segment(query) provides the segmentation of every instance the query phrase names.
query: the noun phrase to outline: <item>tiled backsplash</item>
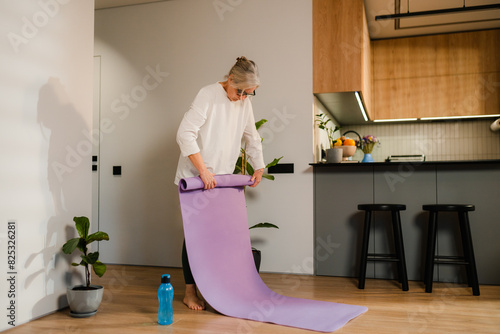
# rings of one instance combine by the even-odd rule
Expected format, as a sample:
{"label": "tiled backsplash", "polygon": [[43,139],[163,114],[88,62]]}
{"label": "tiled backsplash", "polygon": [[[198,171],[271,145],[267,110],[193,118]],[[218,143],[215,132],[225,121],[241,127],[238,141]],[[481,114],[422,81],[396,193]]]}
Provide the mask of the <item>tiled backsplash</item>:
{"label": "tiled backsplash", "polygon": [[[500,131],[492,132],[489,125],[493,122],[492,118],[486,120],[455,121],[399,124],[390,123],[350,126],[343,126],[340,131],[342,134],[350,130],[354,130],[362,136],[369,135],[375,135],[380,141],[380,145],[376,145],[372,153],[374,160],[378,162],[383,161],[390,155],[424,154],[427,161],[462,160],[500,159]],[[351,159],[362,161],[363,153],[360,149]],[[350,133],[348,137],[357,139],[356,134]]]}

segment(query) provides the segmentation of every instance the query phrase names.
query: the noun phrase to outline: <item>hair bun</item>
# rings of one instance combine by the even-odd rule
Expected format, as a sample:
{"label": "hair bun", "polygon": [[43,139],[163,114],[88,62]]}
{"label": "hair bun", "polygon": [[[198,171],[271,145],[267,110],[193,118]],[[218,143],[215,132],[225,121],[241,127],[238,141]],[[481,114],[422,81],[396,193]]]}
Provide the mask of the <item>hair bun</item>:
{"label": "hair bun", "polygon": [[237,58],[237,62],[242,62],[247,61],[247,58],[243,56]]}

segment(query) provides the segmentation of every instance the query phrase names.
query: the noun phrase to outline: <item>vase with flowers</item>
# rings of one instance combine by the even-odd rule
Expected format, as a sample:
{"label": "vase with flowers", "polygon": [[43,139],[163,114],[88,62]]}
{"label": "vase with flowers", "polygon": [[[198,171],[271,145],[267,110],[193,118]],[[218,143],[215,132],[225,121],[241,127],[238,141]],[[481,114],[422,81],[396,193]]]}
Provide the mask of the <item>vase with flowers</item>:
{"label": "vase with flowers", "polygon": [[364,158],[363,158],[362,162],[374,162],[374,160],[371,154],[375,145],[380,142],[375,136],[371,135],[367,135],[362,138],[362,150],[364,154]]}

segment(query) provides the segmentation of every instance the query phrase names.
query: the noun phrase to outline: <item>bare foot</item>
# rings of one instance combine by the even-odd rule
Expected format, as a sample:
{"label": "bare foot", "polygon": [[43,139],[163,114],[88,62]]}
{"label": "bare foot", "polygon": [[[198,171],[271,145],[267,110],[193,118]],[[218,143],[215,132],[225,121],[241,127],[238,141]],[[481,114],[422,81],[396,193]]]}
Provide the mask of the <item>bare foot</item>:
{"label": "bare foot", "polygon": [[186,284],[185,295],[183,301],[185,305],[189,308],[193,310],[203,310],[206,308],[205,303],[202,299],[199,298],[197,294],[196,285],[194,284]]}

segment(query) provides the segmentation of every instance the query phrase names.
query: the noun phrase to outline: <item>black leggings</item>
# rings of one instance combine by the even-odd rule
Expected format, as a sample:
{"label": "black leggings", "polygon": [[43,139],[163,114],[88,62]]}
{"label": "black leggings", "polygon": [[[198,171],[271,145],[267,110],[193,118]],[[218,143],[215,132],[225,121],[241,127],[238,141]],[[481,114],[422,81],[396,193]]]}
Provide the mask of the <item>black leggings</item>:
{"label": "black leggings", "polygon": [[183,243],[182,256],[182,264],[185,282],[185,284],[195,284],[194,278],[193,278],[190,267],[186,249],[185,241],[185,239]]}

